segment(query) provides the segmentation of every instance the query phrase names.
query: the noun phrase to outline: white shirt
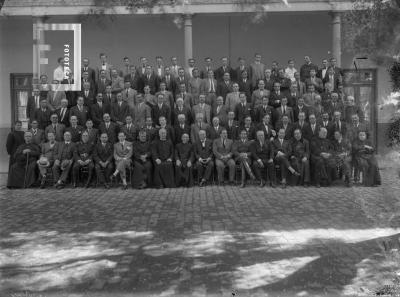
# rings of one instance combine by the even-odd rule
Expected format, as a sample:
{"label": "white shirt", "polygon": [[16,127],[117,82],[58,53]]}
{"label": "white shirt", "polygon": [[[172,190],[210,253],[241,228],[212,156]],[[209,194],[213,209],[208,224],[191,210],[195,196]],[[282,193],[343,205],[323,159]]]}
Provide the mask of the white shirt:
{"label": "white shirt", "polygon": [[294,73],[298,71],[294,68],[289,68],[288,66],[285,70],[286,77],[290,79],[291,81],[295,81]]}
{"label": "white shirt", "polygon": [[64,78],[64,71],[62,66],[61,65],[59,66],[54,70],[53,77],[54,80],[57,80],[61,82]]}

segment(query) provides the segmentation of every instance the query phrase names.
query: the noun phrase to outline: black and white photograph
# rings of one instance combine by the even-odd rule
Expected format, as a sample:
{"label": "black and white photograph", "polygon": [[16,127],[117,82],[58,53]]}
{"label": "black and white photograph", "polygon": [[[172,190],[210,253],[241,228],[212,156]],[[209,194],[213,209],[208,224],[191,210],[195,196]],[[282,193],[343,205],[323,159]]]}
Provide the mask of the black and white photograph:
{"label": "black and white photograph", "polygon": [[0,0],[0,297],[349,297],[400,296],[400,0]]}

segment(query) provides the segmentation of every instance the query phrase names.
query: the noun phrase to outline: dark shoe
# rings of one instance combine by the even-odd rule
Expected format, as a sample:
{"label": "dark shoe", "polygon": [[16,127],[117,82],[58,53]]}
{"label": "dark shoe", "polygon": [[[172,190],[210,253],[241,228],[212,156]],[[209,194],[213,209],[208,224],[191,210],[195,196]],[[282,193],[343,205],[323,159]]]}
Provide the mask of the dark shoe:
{"label": "dark shoe", "polygon": [[127,190],[128,189],[128,185],[126,184],[122,186],[123,191],[124,190]]}
{"label": "dark shoe", "polygon": [[241,188],[245,188],[245,183],[243,181],[240,185]]}
{"label": "dark shoe", "polygon": [[106,183],[104,185],[105,189],[110,189],[110,185]]}
{"label": "dark shoe", "polygon": [[320,188],[321,186],[318,182],[316,185],[317,188]]}
{"label": "dark shoe", "polygon": [[299,175],[301,174],[296,171],[294,171],[293,174],[294,175],[298,177],[301,176]]}
{"label": "dark shoe", "polygon": [[85,188],[89,188],[90,187],[90,183],[89,182],[85,184]]}
{"label": "dark shoe", "polygon": [[303,186],[304,187],[309,187],[309,184],[308,183],[304,183]]}
{"label": "dark shoe", "polygon": [[271,181],[270,185],[272,188],[276,188],[277,186],[277,184],[276,183],[272,183]]}
{"label": "dark shoe", "polygon": [[65,186],[65,184],[63,183],[57,183],[56,186],[57,189],[63,189]]}
{"label": "dark shoe", "polygon": [[286,187],[286,183],[282,183],[281,187],[283,188],[281,189],[285,189]]}
{"label": "dark shoe", "polygon": [[40,188],[43,189],[45,188],[46,178],[46,176],[43,176],[40,184]]}
{"label": "dark shoe", "polygon": [[260,187],[264,187],[265,185],[265,184],[264,180],[261,180],[259,185]]}
{"label": "dark shoe", "polygon": [[206,181],[206,180],[203,179],[203,181],[202,179],[199,185],[201,187],[203,187],[205,185]]}

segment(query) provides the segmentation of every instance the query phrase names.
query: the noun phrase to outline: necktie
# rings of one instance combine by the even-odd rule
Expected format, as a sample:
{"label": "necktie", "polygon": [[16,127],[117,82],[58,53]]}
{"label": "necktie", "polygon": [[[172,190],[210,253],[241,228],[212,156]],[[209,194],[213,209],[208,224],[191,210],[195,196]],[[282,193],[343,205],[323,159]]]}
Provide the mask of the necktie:
{"label": "necktie", "polygon": [[181,129],[184,129],[184,125],[182,123],[181,125]]}
{"label": "necktie", "polygon": [[37,108],[40,106],[39,103],[39,97],[37,96],[35,96],[35,104]]}
{"label": "necktie", "polygon": [[128,97],[129,92],[127,88],[126,91],[126,97]]}
{"label": "necktie", "polygon": [[102,108],[102,102],[98,102],[100,108]]}
{"label": "necktie", "polygon": [[88,96],[89,91],[87,89],[85,92],[85,97],[89,97]]}
{"label": "necktie", "polygon": [[65,114],[65,108],[62,108],[61,113],[61,122],[64,118]]}
{"label": "necktie", "polygon": [[225,140],[223,140],[223,148],[227,148],[225,146]]}
{"label": "necktie", "polygon": [[56,131],[56,125],[53,125],[53,130]]}
{"label": "necktie", "polygon": [[106,128],[109,129],[109,123],[106,123]]}

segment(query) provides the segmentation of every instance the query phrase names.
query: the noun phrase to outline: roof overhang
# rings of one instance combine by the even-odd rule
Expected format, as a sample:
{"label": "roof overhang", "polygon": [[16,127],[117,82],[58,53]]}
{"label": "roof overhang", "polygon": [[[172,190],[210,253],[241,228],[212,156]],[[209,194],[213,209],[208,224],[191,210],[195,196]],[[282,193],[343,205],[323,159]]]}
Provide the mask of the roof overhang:
{"label": "roof overhang", "polygon": [[151,10],[145,9],[138,9],[133,12],[123,5],[102,8],[94,5],[87,5],[87,1],[72,4],[64,1],[64,5],[60,5],[59,1],[53,1],[54,4],[49,4],[44,1],[33,2],[31,6],[22,6],[21,2],[13,1],[6,1],[0,13],[0,16],[45,16],[68,15],[77,15],[88,14],[89,11],[95,12],[101,10],[101,13],[108,14],[123,15],[136,14],[141,15],[156,14],[217,14],[226,13],[277,12],[307,12],[330,11],[344,12],[354,9],[354,1],[319,1],[315,0],[303,1],[296,0],[268,1],[262,4],[240,4],[240,1],[190,1],[184,0],[184,4],[166,5],[155,6]]}

